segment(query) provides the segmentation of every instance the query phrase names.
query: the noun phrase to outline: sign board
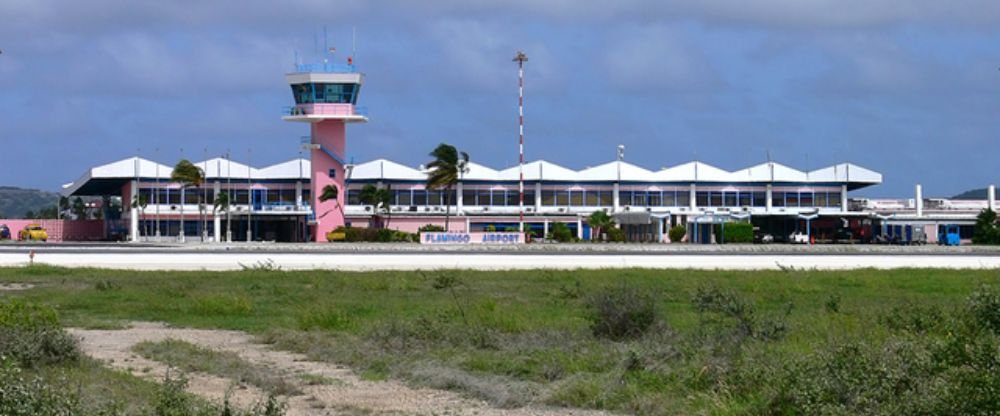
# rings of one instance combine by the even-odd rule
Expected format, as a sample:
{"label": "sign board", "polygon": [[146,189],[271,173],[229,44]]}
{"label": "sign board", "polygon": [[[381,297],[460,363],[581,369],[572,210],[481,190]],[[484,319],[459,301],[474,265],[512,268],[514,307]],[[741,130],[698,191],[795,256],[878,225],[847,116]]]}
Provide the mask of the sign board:
{"label": "sign board", "polygon": [[524,243],[524,234],[516,232],[424,232],[420,234],[420,243],[434,245],[471,245],[476,244],[499,245],[512,245]]}

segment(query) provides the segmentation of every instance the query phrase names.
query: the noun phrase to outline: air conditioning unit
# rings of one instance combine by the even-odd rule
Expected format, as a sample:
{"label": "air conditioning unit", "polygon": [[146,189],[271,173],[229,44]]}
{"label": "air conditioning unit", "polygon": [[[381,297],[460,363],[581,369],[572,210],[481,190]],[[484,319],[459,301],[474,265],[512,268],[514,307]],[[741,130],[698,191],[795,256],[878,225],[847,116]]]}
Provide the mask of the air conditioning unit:
{"label": "air conditioning unit", "polygon": [[564,207],[560,207],[559,209],[558,207],[558,212],[566,212],[566,208]]}
{"label": "air conditioning unit", "polygon": [[489,208],[491,207],[485,206],[481,208],[483,212],[489,211]]}
{"label": "air conditioning unit", "polygon": [[365,205],[364,209],[367,213],[368,212],[372,210],[372,207],[370,206],[366,206]]}
{"label": "air conditioning unit", "polygon": [[430,212],[431,210],[431,208],[429,207],[424,207],[424,212]]}
{"label": "air conditioning unit", "polygon": [[534,208],[530,207],[528,208],[526,208],[526,212],[530,212],[528,213],[534,212]]}
{"label": "air conditioning unit", "polygon": [[750,211],[750,207],[748,206],[743,206],[742,209],[743,212],[748,212]]}

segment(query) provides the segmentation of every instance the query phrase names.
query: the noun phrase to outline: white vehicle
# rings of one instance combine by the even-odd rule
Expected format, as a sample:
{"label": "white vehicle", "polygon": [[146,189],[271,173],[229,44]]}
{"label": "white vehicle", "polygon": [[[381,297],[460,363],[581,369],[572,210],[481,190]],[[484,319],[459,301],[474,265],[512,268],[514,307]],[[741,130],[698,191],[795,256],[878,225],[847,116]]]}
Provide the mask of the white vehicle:
{"label": "white vehicle", "polygon": [[809,244],[809,237],[804,233],[796,231],[788,236],[788,242],[792,244]]}

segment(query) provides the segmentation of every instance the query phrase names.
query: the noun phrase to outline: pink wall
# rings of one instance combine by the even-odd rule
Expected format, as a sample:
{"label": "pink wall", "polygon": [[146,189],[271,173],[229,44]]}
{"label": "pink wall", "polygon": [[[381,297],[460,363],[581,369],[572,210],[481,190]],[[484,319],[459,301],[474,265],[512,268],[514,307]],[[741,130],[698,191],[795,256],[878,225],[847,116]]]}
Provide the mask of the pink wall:
{"label": "pink wall", "polygon": [[12,238],[16,239],[19,231],[29,224],[38,224],[47,231],[49,237],[49,241],[55,242],[68,241],[91,241],[104,239],[105,224],[103,220],[87,220],[79,221],[50,219],[46,220],[12,219],[0,219],[0,224],[6,224],[11,232]]}
{"label": "pink wall", "polygon": [[[318,223],[315,230],[314,235],[316,242],[325,242],[327,233],[345,224],[343,209],[341,204],[346,201],[346,189],[344,185],[345,174],[344,167],[321,149],[314,149],[311,153],[312,176],[311,180],[313,205]],[[343,159],[345,154],[346,140],[346,129],[343,120],[326,120],[312,124],[312,142],[320,145],[330,152]],[[338,199],[324,202],[319,200],[323,187],[333,184],[338,190]],[[336,171],[335,178],[329,178],[329,172],[332,168]]]}
{"label": "pink wall", "polygon": [[[445,223],[444,218],[396,217],[391,217],[389,220],[388,228],[413,233],[418,232],[419,228],[425,225],[430,224],[438,225],[444,227]],[[449,230],[452,231],[466,231],[466,217],[451,216]],[[351,217],[352,227],[365,228],[368,226],[368,217]]]}

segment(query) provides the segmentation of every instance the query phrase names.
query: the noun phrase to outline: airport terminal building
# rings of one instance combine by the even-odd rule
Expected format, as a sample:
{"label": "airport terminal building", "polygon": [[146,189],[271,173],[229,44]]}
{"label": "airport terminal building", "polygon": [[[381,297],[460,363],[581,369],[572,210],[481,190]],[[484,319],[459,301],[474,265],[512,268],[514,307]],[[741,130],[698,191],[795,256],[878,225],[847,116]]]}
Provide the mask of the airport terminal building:
{"label": "airport terminal building", "polygon": [[[698,161],[654,171],[620,160],[576,171],[544,160],[524,164],[524,198],[525,228],[543,236],[554,222],[566,223],[582,240],[591,237],[585,218],[598,209],[610,213],[635,241],[666,241],[666,232],[672,225],[686,225],[691,231],[690,241],[703,241],[710,236],[694,234],[699,225],[740,220],[753,222],[779,235],[795,230],[801,221],[810,221],[816,229],[838,219],[867,217],[869,213],[849,210],[849,192],[882,182],[881,174],[847,162],[806,173],[774,162],[729,172]],[[133,239],[176,239],[183,233],[188,239],[206,237],[211,241],[224,241],[230,234],[233,240],[310,241],[311,225],[316,219],[310,203],[310,160],[297,159],[257,169],[222,157],[193,163],[206,173],[203,186],[185,188],[171,181],[172,166],[141,158],[131,158],[88,169],[79,179],[63,187],[63,196],[109,196],[121,198],[122,211],[117,225],[109,227],[109,232]],[[518,166],[498,170],[472,162],[448,199],[442,192],[426,188],[427,171],[382,159],[348,166],[342,207],[348,226],[368,227],[376,209],[360,203],[359,193],[366,184],[390,188],[393,200],[387,215],[390,227],[411,232],[426,224],[444,224],[446,199],[451,202],[451,230],[477,231],[492,227],[499,229],[519,226]],[[224,191],[232,198],[228,213],[215,207],[215,197]],[[137,193],[147,205],[132,206]],[[104,215],[112,223],[116,215]]]}

